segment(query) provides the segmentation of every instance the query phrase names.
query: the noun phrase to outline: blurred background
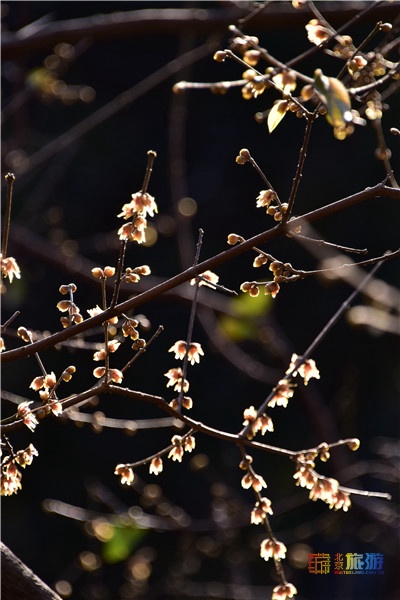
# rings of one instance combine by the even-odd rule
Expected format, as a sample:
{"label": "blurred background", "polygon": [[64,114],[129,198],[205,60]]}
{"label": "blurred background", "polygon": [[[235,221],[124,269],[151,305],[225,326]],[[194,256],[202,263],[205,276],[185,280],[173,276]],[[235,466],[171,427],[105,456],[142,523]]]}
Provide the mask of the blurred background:
{"label": "blurred background", "polygon": [[[59,285],[74,282],[78,288],[74,298],[83,313],[101,302],[100,285],[89,274],[93,266],[116,265],[119,250],[117,213],[142,184],[149,149],[158,152],[148,192],[155,196],[160,212],[150,223],[147,245],[128,247],[127,266],[149,265],[153,274],[133,288],[123,288],[121,299],[176,274],[193,263],[198,230],[204,230],[201,260],[227,249],[226,236],[233,231],[248,238],[272,226],[264,211],[256,208],[255,199],[265,185],[250,165],[239,166],[234,160],[240,149],[247,147],[283,200],[289,195],[304,134],[304,121],[289,114],[272,134],[253,115],[268,110],[279,96],[272,90],[245,102],[238,86],[223,95],[201,89],[173,95],[172,86],[179,81],[209,82],[240,79],[243,69],[232,61],[214,62],[213,53],[229,44],[228,24],[238,24],[282,63],[312,48],[304,28],[313,15],[307,7],[296,11],[290,2],[273,2],[252,19],[245,20],[255,6],[247,2],[5,2],[2,6],[2,92],[3,116],[2,173],[16,173],[8,255],[15,256],[23,274],[3,294],[3,323],[17,310],[22,311],[4,336],[7,350],[20,344],[14,333],[21,324],[40,334],[60,330]],[[164,460],[164,472],[155,479],[145,466],[137,470],[133,488],[122,487],[114,473],[115,464],[140,460],[168,445],[178,427],[139,428],[141,420],[166,418],[155,407],[108,395],[81,409],[82,417],[46,419],[33,434],[26,428],[10,436],[15,450],[33,443],[40,454],[23,474],[22,491],[3,500],[2,541],[63,597],[80,599],[268,598],[277,582],[273,566],[258,556],[263,529],[249,524],[254,496],[240,487],[239,449],[215,439],[196,436],[196,450],[179,464]],[[278,456],[253,452],[255,470],[265,477],[274,512],[271,523],[276,536],[288,546],[287,579],[297,586],[299,600],[393,600],[400,597],[398,576],[399,344],[394,326],[385,327],[368,314],[366,326],[354,324],[357,313],[349,312],[329,333],[314,356],[322,378],[298,389],[288,408],[272,411],[275,429],[262,441],[295,450],[346,437],[360,437],[362,446],[355,454],[342,447],[316,469],[350,487],[391,493],[393,501],[353,496],[350,513],[334,512],[321,502],[311,503],[305,490],[294,486],[292,462]],[[189,373],[192,417],[234,434],[241,429],[243,409],[261,404],[288,366],[292,352],[302,353],[353,289],[343,281],[315,277],[283,286],[276,300],[224,295],[202,289],[193,339],[202,344],[206,356]],[[342,142],[334,139],[330,125],[321,117],[313,128],[295,213],[302,214],[379,183],[387,175],[375,152],[379,141],[372,121]],[[165,331],[124,377],[127,387],[173,400],[163,373],[178,364],[168,350],[175,341],[186,337],[193,289],[188,284],[141,307],[141,336],[148,339],[161,324]],[[398,246],[399,207],[395,201],[382,196],[315,223],[313,236],[346,246],[368,249],[370,258]],[[79,392],[93,384],[93,344],[102,340],[98,330],[75,346],[67,345],[40,355],[47,369],[58,375],[71,363],[78,369],[60,396]],[[307,573],[308,553],[378,552],[384,554],[384,575],[343,577]],[[10,393],[31,400],[36,399],[28,384],[40,373],[33,357],[3,367],[3,419],[16,411]],[[300,269],[317,269],[320,258],[286,237],[262,249]],[[381,266],[374,299],[360,295],[355,304],[366,309],[381,309],[399,282],[398,260]],[[270,275],[252,269],[253,255],[247,254],[216,269],[222,285],[239,292],[241,282]],[[383,2],[346,30],[358,46],[379,20],[397,23],[399,2]],[[400,124],[399,98],[389,96],[384,105],[382,124],[394,168],[399,165],[399,139],[388,132]],[[340,27],[370,2],[318,2],[318,8],[335,27]],[[311,78],[316,67],[335,77],[343,64],[335,58],[318,51],[295,66]],[[127,343],[113,358],[112,366],[121,367],[133,354]],[[371,50],[384,39],[381,32],[366,48]],[[393,44],[392,61],[398,60],[398,45]],[[387,43],[399,34],[395,27]],[[112,420],[102,427],[103,416]]]}

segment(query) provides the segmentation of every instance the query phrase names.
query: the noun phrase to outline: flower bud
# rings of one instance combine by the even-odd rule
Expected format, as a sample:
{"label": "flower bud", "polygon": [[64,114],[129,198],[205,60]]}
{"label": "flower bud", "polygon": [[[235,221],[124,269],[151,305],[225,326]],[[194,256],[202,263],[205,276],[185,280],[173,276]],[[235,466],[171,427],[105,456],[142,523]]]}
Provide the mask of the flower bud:
{"label": "flower bud", "polygon": [[100,279],[104,277],[104,273],[102,269],[98,267],[97,268],[93,268],[92,271],[91,271],[94,278]]}
{"label": "flower bud", "polygon": [[217,62],[223,62],[226,60],[227,56],[226,52],[221,50],[214,53],[213,59]]}

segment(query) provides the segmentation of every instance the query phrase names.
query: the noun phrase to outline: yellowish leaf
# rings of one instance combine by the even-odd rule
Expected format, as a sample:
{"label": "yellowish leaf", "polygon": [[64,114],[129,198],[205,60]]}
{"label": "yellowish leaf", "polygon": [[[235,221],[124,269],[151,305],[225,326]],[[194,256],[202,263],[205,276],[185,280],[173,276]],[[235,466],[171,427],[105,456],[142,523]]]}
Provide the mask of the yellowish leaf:
{"label": "yellowish leaf", "polygon": [[267,121],[268,129],[270,133],[275,129],[284,117],[287,111],[288,106],[288,102],[285,100],[278,100],[273,106],[270,110],[268,116]]}

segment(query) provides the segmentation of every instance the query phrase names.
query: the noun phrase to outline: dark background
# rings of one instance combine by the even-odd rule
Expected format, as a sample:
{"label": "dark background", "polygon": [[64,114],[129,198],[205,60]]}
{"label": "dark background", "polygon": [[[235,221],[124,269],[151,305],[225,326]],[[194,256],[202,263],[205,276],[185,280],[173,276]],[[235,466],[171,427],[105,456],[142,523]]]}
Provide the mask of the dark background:
{"label": "dark background", "polygon": [[[243,101],[237,87],[223,97],[203,90],[175,96],[170,89],[177,80],[214,81],[241,78],[241,68],[232,62],[214,63],[213,51],[228,44],[227,24],[238,3],[245,16],[251,3],[53,2],[10,2],[3,5],[3,27],[12,33],[46,16],[50,23],[113,12],[147,9],[186,8],[217,11],[227,22],[207,27],[176,22],[172,27],[155,29],[146,24],[130,35],[116,31],[99,38],[68,39],[78,50],[61,77],[69,85],[88,85],[96,91],[92,103],[51,101],[29,86],[29,75],[53,51],[54,43],[27,51],[7,50],[7,36],[3,35],[3,172],[17,172],[9,252],[21,266],[22,278],[9,286],[3,301],[3,323],[17,308],[22,313],[5,338],[7,349],[17,346],[11,331],[21,325],[37,330],[59,330],[58,287],[73,280],[78,286],[76,301],[83,313],[101,301],[99,287],[90,276],[90,265],[115,264],[118,253],[115,233],[120,224],[116,215],[142,183],[148,149],[158,152],[149,189],[159,205],[159,215],[152,220],[159,238],[152,247],[129,247],[127,265],[150,264],[154,278],[167,278],[192,264],[198,227],[205,229],[202,260],[226,249],[226,236],[233,231],[249,237],[271,226],[263,212],[255,208],[255,198],[264,185],[248,164],[240,168],[234,161],[239,149],[247,146],[283,199],[289,196],[305,124],[289,114],[272,135],[253,115],[270,107],[277,96],[272,90],[251,101]],[[134,489],[121,488],[113,472],[117,463],[139,460],[170,443],[171,429],[140,431],[133,437],[107,427],[98,434],[89,425],[79,428],[67,420],[46,419],[35,432],[17,431],[11,440],[17,450],[33,442],[40,455],[23,474],[23,488],[16,496],[3,499],[3,541],[50,586],[63,579],[71,583],[73,599],[212,597],[216,598],[267,598],[275,577],[273,566],[258,557],[262,528],[248,524],[254,497],[240,487],[239,455],[236,447],[198,435],[195,456],[185,455],[182,466],[165,460],[164,472],[156,479],[140,468]],[[293,450],[346,437],[359,437],[362,445],[356,454],[339,448],[326,465],[318,462],[317,469],[349,486],[390,493],[394,501],[355,497],[349,513],[331,512],[325,504],[308,502],[306,491],[294,486],[292,464],[286,459],[254,452],[254,466],[269,483],[266,494],[273,502],[272,528],[288,548],[287,577],[298,587],[300,599],[371,600],[398,598],[398,520],[399,338],[372,328],[354,328],[343,318],[314,354],[322,379],[300,386],[287,409],[273,412],[275,431],[264,440]],[[302,353],[352,289],[347,284],[310,278],[284,288],[257,321],[255,334],[238,342],[240,349],[273,371],[269,382],[248,377],[209,341],[210,334],[196,321],[194,339],[202,343],[206,356],[189,374],[194,405],[192,417],[232,433],[240,429],[244,407],[260,404],[286,368],[292,352]],[[320,118],[313,130],[296,207],[298,215],[374,185],[386,177],[382,165],[375,157],[376,138],[370,123],[343,142],[336,141],[327,122]],[[185,339],[191,304],[173,294],[141,307],[151,323],[148,338],[161,323],[166,331],[124,379],[127,386],[173,399],[162,374],[177,364],[167,352],[176,339]],[[371,200],[317,223],[316,236],[340,244],[368,249],[371,258],[398,244],[398,208],[392,199]],[[215,46],[203,59],[154,86],[129,105],[35,167],[22,162],[120,94],[211,37]],[[303,28],[312,16],[307,10],[288,12],[283,21],[251,20],[244,29],[282,63],[311,47]],[[309,575],[304,557],[310,552],[383,552],[385,575],[360,576]],[[110,560],[110,548],[94,531],[91,517],[123,513],[132,507],[176,524],[175,531],[164,531],[161,525],[141,531],[122,527],[123,561]],[[62,393],[80,392],[92,382],[92,351],[65,349],[41,355],[47,370],[59,373],[69,364],[77,365],[77,373]],[[3,368],[3,389],[34,400],[29,384],[39,372],[33,357]],[[115,418],[140,419],[163,416],[156,409],[123,398],[106,396],[93,408]],[[237,291],[243,281],[263,275],[251,268],[253,256],[249,254],[219,268],[220,283]],[[287,238],[273,243],[265,250],[299,268],[316,268],[318,260]],[[399,123],[398,99],[388,99],[391,109],[384,114],[383,127],[393,153],[392,166],[399,163],[399,141],[387,132]],[[315,66],[334,76],[342,65],[320,52],[297,67],[311,77]],[[50,498],[89,510],[83,522],[47,512]],[[398,262],[383,264],[378,276],[391,285],[399,285]],[[375,25],[371,15],[349,31],[358,45]],[[181,215],[176,205],[184,195],[196,199],[197,211],[191,220]],[[204,293],[202,298],[219,303],[218,319],[232,308],[228,297]],[[99,562],[93,571],[84,568],[84,551],[91,551]],[[393,18],[385,2],[377,18],[385,21]],[[16,407],[5,401],[2,416],[12,415]],[[339,27],[345,20],[341,14],[332,15],[332,24]],[[129,347],[121,350],[121,364],[130,357]]]}

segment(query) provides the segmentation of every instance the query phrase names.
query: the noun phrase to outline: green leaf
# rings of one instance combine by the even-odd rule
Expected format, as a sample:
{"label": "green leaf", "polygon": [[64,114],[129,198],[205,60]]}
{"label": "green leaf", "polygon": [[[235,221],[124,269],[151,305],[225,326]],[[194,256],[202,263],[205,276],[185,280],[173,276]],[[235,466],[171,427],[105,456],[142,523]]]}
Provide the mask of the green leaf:
{"label": "green leaf", "polygon": [[268,129],[270,133],[275,129],[284,117],[286,115],[288,103],[286,100],[278,100],[273,106],[270,110],[268,114],[267,121]]}
{"label": "green leaf", "polygon": [[130,556],[134,548],[138,546],[143,537],[147,535],[147,530],[135,528],[134,526],[128,526],[126,527],[113,527],[113,536],[103,544],[102,551],[103,560],[107,563],[111,564],[123,561]]}

